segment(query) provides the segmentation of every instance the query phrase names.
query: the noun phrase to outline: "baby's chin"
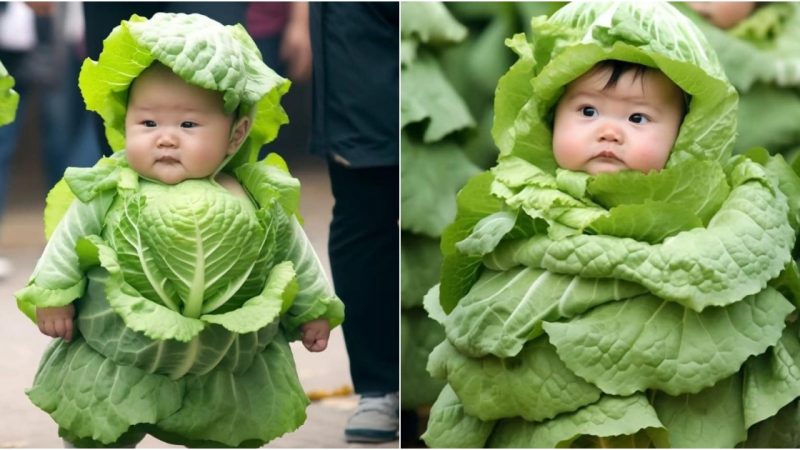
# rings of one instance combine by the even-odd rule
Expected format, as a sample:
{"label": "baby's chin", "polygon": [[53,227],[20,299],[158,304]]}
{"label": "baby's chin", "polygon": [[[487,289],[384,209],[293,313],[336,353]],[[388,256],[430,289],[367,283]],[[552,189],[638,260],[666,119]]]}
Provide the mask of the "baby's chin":
{"label": "baby's chin", "polygon": [[621,161],[608,158],[590,160],[583,168],[583,171],[591,175],[597,175],[603,173],[614,173],[626,170],[631,170],[628,166]]}
{"label": "baby's chin", "polygon": [[189,178],[179,165],[173,165],[174,167],[162,168],[155,170],[148,174],[144,174],[145,178],[163,183],[169,185],[175,185]]}

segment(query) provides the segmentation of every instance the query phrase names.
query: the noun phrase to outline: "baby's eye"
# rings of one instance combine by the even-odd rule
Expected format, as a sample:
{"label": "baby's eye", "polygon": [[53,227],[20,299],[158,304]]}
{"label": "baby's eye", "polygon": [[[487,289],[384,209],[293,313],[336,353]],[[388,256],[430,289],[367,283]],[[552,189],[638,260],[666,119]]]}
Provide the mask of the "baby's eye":
{"label": "baby's eye", "polygon": [[634,113],[629,117],[629,121],[636,124],[642,124],[647,123],[651,120],[645,115],[640,113]]}
{"label": "baby's eye", "polygon": [[181,123],[181,127],[184,128],[193,128],[197,126],[198,125],[194,122],[190,121],[184,121]]}
{"label": "baby's eye", "polygon": [[151,120],[144,120],[140,123],[146,127],[156,127],[157,125],[155,121]]}
{"label": "baby's eye", "polygon": [[580,110],[583,116],[586,117],[595,117],[598,113],[596,109],[594,107],[590,106],[585,106],[580,109]]}

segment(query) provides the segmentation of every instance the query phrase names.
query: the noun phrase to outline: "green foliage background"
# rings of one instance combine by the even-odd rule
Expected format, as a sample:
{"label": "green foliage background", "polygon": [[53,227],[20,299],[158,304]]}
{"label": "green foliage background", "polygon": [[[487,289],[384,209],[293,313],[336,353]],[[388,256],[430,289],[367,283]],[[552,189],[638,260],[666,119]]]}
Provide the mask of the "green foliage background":
{"label": "green foliage background", "polygon": [[561,4],[555,3],[470,2],[466,3],[414,3],[402,3],[402,20],[401,123],[402,127],[401,164],[402,240],[401,253],[402,343],[402,409],[413,409],[431,405],[444,385],[443,381],[431,379],[425,368],[428,356],[435,345],[445,339],[441,326],[429,318],[422,306],[424,294],[439,281],[441,263],[440,240],[443,229],[454,220],[456,211],[456,194],[469,178],[495,163],[498,151],[491,137],[494,93],[498,80],[517,58],[503,43],[506,38],[529,28],[528,23],[532,16],[552,13]]}

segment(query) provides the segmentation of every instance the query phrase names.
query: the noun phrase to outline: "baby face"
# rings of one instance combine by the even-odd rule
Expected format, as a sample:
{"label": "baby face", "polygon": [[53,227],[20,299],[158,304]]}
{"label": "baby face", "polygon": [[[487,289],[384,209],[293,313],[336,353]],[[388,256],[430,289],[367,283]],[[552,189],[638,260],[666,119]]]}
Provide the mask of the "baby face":
{"label": "baby face", "polygon": [[649,171],[662,169],[665,165],[678,133],[683,114],[683,92],[658,70],[646,70],[643,74],[633,70],[625,71],[613,86],[606,87],[612,69],[604,68],[590,71],[569,84],[555,111],[553,138],[553,151],[557,164],[562,168],[594,174],[627,170]]}
{"label": "baby face", "polygon": [[126,154],[129,165],[143,177],[169,184],[175,184],[188,179],[208,177],[215,173],[227,155],[235,152],[237,147],[232,138],[232,117],[224,113],[222,97],[219,93],[188,84],[164,66],[156,65],[142,73],[131,87],[125,124],[126,134]]}

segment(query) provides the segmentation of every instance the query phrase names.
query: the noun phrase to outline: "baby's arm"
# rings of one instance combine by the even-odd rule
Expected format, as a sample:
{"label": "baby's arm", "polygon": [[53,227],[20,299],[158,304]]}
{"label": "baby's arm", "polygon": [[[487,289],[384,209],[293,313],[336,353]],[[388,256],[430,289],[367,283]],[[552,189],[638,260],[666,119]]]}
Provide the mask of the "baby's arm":
{"label": "baby's arm", "polygon": [[302,338],[302,342],[307,349],[312,352],[320,352],[326,349],[330,333],[330,326],[328,320],[324,318],[319,318],[306,323],[301,326]]}
{"label": "baby's arm", "polygon": [[61,307],[44,307],[36,309],[36,320],[39,328],[42,333],[48,336],[55,338],[61,337],[67,342],[72,341],[73,331],[73,319],[75,312],[73,304],[69,304]]}
{"label": "baby's arm", "polygon": [[54,337],[72,338],[72,319],[76,313],[71,303],[83,294],[86,282],[85,269],[81,263],[76,247],[78,240],[85,236],[98,235],[102,230],[105,215],[114,198],[114,192],[102,193],[86,204],[75,199],[54,231],[25,288],[15,293],[20,309],[36,323],[44,334]]}

